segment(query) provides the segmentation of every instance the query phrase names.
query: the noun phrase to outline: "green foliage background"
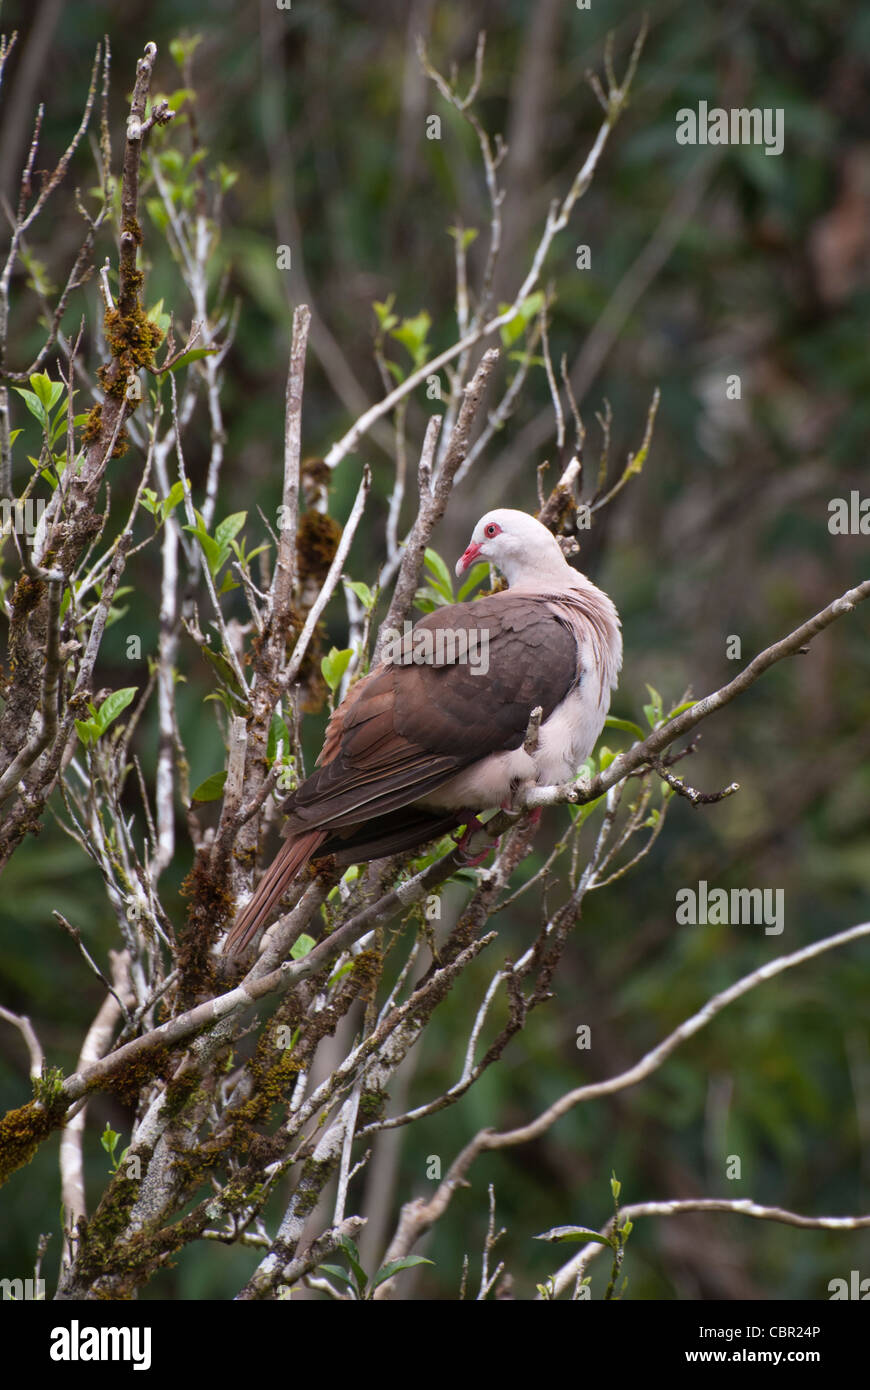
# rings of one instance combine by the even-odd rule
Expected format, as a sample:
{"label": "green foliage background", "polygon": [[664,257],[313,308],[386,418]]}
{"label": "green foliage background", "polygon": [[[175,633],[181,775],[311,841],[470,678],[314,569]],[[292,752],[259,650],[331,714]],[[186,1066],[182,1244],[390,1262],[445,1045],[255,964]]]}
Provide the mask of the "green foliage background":
{"label": "green foliage background", "polygon": [[[740,635],[744,660],[867,575],[868,537],[829,534],[828,501],[870,488],[866,458],[870,422],[870,111],[870,11],[838,0],[669,1],[656,5],[630,108],[547,267],[558,297],[551,330],[552,357],[590,352],[604,323],[614,334],[579,402],[595,446],[594,411],[613,404],[615,459],[638,446],[653,386],[663,392],[653,448],[645,470],[598,519],[580,563],[614,597],[624,620],[627,663],[613,713],[637,719],[649,681],[674,705],[689,684],[699,696],[733,676],[725,638]],[[301,266],[318,310],[370,401],[382,393],[372,354],[373,302],[395,294],[397,313],[430,312],[432,345],[447,346],[455,333],[452,244],[446,230],[458,220],[485,231],[486,203],[473,141],[428,85],[416,85],[413,32],[425,30],[434,62],[470,64],[479,27],[489,34],[480,116],[525,154],[506,166],[504,292],[517,284],[552,196],[566,188],[597,130],[599,108],[584,79],[611,28],[624,58],[641,19],[639,5],[605,0],[582,12],[567,2],[296,3],[288,13],[221,0],[125,0],[124,4],[3,5],[0,20],[28,43],[41,24],[46,47],[19,143],[7,142],[0,160],[2,192],[12,197],[35,100],[45,100],[44,167],[77,125],[97,39],[111,36],[115,152],[136,59],[148,39],[159,44],[158,83],[168,94],[181,85],[168,42],[195,32],[196,120],[210,156],[239,174],[226,199],[222,259],[241,312],[223,393],[228,436],[220,516],[247,508],[249,547],[262,540],[255,503],[272,516],[279,500],[283,397],[292,306],[303,297]],[[685,775],[706,790],[739,780],[740,794],[710,809],[676,804],[654,853],[627,878],[588,901],[548,1006],[462,1103],[404,1132],[398,1160],[401,1200],[430,1191],[425,1160],[439,1154],[444,1168],[478,1127],[519,1125],[568,1088],[621,1071],[716,991],[758,963],[870,916],[870,616],[860,608],[708,723]],[[436,1262],[413,1275],[420,1296],[455,1297],[465,1250],[475,1270],[485,1230],[487,1182],[495,1183],[504,1258],[522,1298],[560,1262],[531,1236],[556,1223],[600,1224],[610,1212],[609,1172],[618,1172],[625,1201],[716,1194],[833,1215],[870,1210],[870,1040],[866,946],[830,955],[750,994],[686,1046],[646,1084],[568,1115],[541,1142],[482,1160],[423,1253]],[[3,1003],[31,1014],[52,1062],[70,1068],[102,991],[49,914],[59,907],[100,957],[115,940],[99,878],[52,822],[11,861],[0,898]],[[870,1236],[809,1232],[721,1216],[638,1223],[626,1254],[629,1298],[826,1298],[828,1280],[870,1270]],[[457,492],[434,544],[452,562],[482,510],[499,502],[534,509],[536,465],[558,466],[544,373],[534,373],[522,407]],[[55,1231],[46,1268],[59,1254],[55,1141],[2,1194],[2,1274],[26,1273],[39,1231]],[[699,102],[783,108],[786,151],[776,159],[755,148],[682,148],[674,142],[674,112]],[[752,927],[676,927],[675,892],[698,883],[785,889],[786,929],[779,938]],[[495,963],[490,950],[436,1015],[411,1084],[410,1103],[426,1100],[459,1075],[461,1042]],[[364,457],[374,466],[375,497],[347,568],[373,584],[392,476],[386,455],[369,443],[336,471],[330,511],[346,516]],[[156,1297],[231,1296],[254,1256],[214,1245],[189,1251],[148,1290]],[[105,639],[102,680],[111,689],[133,685],[124,638],[137,632],[146,653],[157,647],[156,570]],[[84,150],[30,243],[56,283],[80,236],[69,188],[94,178]],[[208,673],[193,666],[179,702],[195,786],[224,762],[217,730],[201,713]],[[321,455],[352,420],[311,351],[304,404],[305,453]],[[147,302],[179,300],[178,280],[157,228],[146,220]],[[30,1093],[19,1037],[0,1026],[0,1103],[16,1106]],[[92,1102],[87,1147],[92,1194],[109,1166],[97,1136],[107,1121],[125,1137],[125,1113],[104,1097]],[[541,897],[533,891],[496,920],[508,951],[519,953],[535,931]],[[40,341],[36,308],[18,281],[13,341],[16,367]],[[292,200],[300,231],[291,272],[276,270],[277,224]],[[668,220],[694,177],[704,180],[697,206],[674,233]],[[128,455],[111,478],[117,505],[130,498],[136,462]],[[205,416],[186,463],[199,482],[209,448]],[[418,391],[408,413],[416,443],[433,404]],[[93,283],[72,304],[68,322],[96,313]],[[346,646],[343,606],[329,610],[328,642]],[[323,718],[306,721],[307,757],[316,756]],[[427,113],[442,115],[443,140],[425,140]],[[724,378],[741,375],[742,401],[725,402]],[[541,853],[568,812],[548,812]],[[725,1180],[727,1154],[742,1159],[742,1181]],[[593,1050],[577,1051],[574,1032],[590,1023]],[[592,270],[574,268],[579,243],[591,246]],[[153,765],[155,732],[140,738],[145,766]],[[18,69],[12,64],[4,101],[15,104]],[[600,1296],[608,1271],[597,1261],[592,1288]],[[175,886],[189,868],[181,843]],[[469,250],[472,277],[486,239]]]}

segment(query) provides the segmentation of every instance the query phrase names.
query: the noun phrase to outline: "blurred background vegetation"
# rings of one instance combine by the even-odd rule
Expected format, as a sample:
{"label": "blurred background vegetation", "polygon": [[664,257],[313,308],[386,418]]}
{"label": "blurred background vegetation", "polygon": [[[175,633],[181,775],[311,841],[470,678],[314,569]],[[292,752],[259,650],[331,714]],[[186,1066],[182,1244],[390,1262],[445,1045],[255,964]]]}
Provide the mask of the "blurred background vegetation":
{"label": "blurred background vegetation", "polygon": [[[689,686],[700,696],[736,674],[725,639],[740,636],[744,661],[867,575],[868,537],[829,534],[829,499],[870,492],[870,107],[870,10],[841,0],[665,0],[656,6],[633,94],[592,185],[554,246],[544,279],[557,293],[549,337],[555,361],[566,352],[595,458],[598,411],[612,403],[614,460],[639,445],[653,387],[662,391],[653,449],[643,472],[597,520],[579,562],[614,598],[624,621],[627,663],[612,712],[636,720],[650,682],[672,706]],[[192,113],[213,169],[222,161],[237,177],[225,195],[220,263],[240,312],[223,394],[228,447],[219,515],[247,508],[249,547],[265,538],[255,505],[273,517],[280,495],[284,387],[292,306],[309,301],[315,310],[304,409],[305,453],[319,457],[382,388],[373,353],[373,302],[395,294],[398,314],[430,313],[434,348],[455,339],[453,225],[482,229],[469,251],[471,281],[481,268],[488,214],[475,140],[422,76],[413,46],[420,32],[442,72],[454,61],[469,78],[479,28],[489,36],[479,115],[507,140],[505,235],[496,296],[514,296],[553,196],[565,191],[594,137],[601,114],[583,74],[600,63],[608,29],[624,63],[643,13],[631,0],[602,0],[583,12],[567,0],[425,0],[240,6],[225,0],[6,3],[0,21],[21,33],[3,91],[0,193],[13,202],[36,102],[47,104],[40,167],[50,167],[79,121],[96,44],[107,32],[112,46],[112,135],[117,156],[136,59],[148,39],[158,43],[157,86],[169,95],[183,86],[169,41],[194,34]],[[478,1127],[522,1124],[566,1089],[619,1072],[716,991],[759,963],[870,916],[870,650],[867,613],[858,609],[704,726],[700,750],[682,770],[707,791],[737,779],[741,793],[712,808],[676,803],[653,854],[623,881],[588,899],[548,1005],[461,1104],[401,1132],[392,1151],[399,1201],[427,1192],[426,1156],[448,1163]],[[495,1183],[503,1258],[522,1298],[561,1261],[531,1236],[557,1223],[600,1224],[609,1214],[612,1169],[627,1201],[697,1196],[747,1197],[807,1213],[866,1213],[870,1199],[870,1037],[866,945],[828,956],[752,993],[679,1051],[646,1085],[570,1113],[541,1142],[482,1159],[423,1252],[436,1262],[416,1276],[417,1296],[455,1297],[465,1250],[475,1272],[486,1228],[486,1183]],[[0,896],[3,1003],[30,1015],[53,1062],[69,1070],[103,992],[50,915],[59,907],[101,958],[116,939],[100,878],[51,820],[12,859]],[[870,1270],[870,1235],[800,1231],[723,1215],[640,1222],[628,1246],[629,1298],[826,1298],[828,1280]],[[452,562],[489,505],[536,507],[535,468],[560,465],[544,372],[535,369],[517,412],[457,490],[434,545]],[[2,1194],[2,1274],[25,1274],[40,1231],[56,1233],[45,1265],[51,1282],[60,1246],[56,1139]],[[406,1080],[407,1101],[422,1103],[457,1077],[468,1023],[495,962],[488,951],[439,1010]],[[777,159],[756,148],[677,146],[674,112],[702,101],[784,109],[785,151]],[[703,878],[712,886],[784,888],[787,924],[780,938],[753,927],[676,927],[675,892]],[[393,470],[387,452],[369,440],[335,472],[330,511],[346,516],[364,458],[373,465],[376,492],[347,567],[354,578],[375,582]],[[187,1250],[145,1296],[228,1297],[256,1256],[210,1244]],[[71,191],[96,181],[84,148],[28,246],[57,285],[81,237]],[[156,568],[107,635],[100,674],[108,687],[132,684],[125,636],[140,633],[145,654],[157,646]],[[218,728],[202,711],[209,673],[191,655],[180,705],[194,785],[224,764]],[[186,305],[159,227],[145,217],[146,304]],[[41,339],[37,304],[20,275],[13,284],[12,366],[24,365]],[[124,1109],[105,1096],[92,1101],[87,1148],[92,1203],[110,1164],[98,1141],[105,1122],[128,1134]],[[20,1037],[0,1026],[0,1101],[5,1109],[30,1095]],[[532,892],[497,919],[503,951],[519,953],[535,932],[541,898]],[[209,457],[206,412],[187,440],[187,465],[196,485]],[[73,302],[66,323],[100,322],[93,281]],[[419,390],[408,407],[412,455],[434,404]],[[114,504],[128,503],[136,472],[131,455],[111,475]],[[328,609],[327,642],[345,646],[346,616],[339,600]],[[564,823],[565,809],[548,812],[531,872]],[[305,721],[309,764],[319,748],[323,715]],[[155,730],[141,729],[140,752],[153,767]],[[425,139],[427,114],[441,114],[443,139]],[[726,1155],[741,1156],[742,1181],[725,1179]],[[579,1024],[592,1025],[592,1051],[574,1047]],[[726,400],[725,376],[740,374],[741,400]],[[292,270],[276,269],[277,245],[292,246]],[[174,886],[191,866],[182,833]],[[591,269],[575,268],[578,244],[591,247]],[[184,902],[168,890],[164,898],[180,923]],[[594,1267],[596,1296],[609,1271]]]}

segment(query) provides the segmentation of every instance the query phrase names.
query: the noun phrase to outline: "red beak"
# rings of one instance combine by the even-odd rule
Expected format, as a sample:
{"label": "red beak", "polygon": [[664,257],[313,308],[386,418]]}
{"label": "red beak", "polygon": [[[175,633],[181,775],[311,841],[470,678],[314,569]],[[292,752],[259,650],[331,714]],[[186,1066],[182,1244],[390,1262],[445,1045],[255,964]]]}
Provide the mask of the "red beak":
{"label": "red beak", "polygon": [[456,577],[461,577],[464,572],[472,565],[479,555],[482,548],[480,544],[472,542],[467,548],[457,563],[455,569]]}

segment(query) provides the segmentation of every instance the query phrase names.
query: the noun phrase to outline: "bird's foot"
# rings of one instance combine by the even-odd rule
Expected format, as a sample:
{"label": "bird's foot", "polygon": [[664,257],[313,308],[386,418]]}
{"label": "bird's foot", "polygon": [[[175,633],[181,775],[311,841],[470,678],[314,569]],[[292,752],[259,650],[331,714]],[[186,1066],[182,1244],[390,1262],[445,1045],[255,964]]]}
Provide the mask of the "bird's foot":
{"label": "bird's foot", "polygon": [[518,808],[514,807],[510,799],[507,799],[501,803],[500,809],[516,821],[524,814],[528,814],[530,823],[533,827],[537,826],[541,818],[543,807],[536,807],[525,813],[522,807]]}
{"label": "bird's foot", "polygon": [[456,851],[467,867],[477,867],[484,861],[493,849],[492,843],[481,852],[475,856],[468,851],[471,840],[485,828],[476,815],[467,824],[463,834],[456,844]]}

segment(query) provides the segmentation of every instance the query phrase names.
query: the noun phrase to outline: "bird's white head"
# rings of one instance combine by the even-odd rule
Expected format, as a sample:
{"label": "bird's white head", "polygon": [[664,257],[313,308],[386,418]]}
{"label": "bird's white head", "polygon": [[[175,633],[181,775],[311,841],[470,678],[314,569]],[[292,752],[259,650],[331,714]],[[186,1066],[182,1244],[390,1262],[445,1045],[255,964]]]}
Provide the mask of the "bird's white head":
{"label": "bird's white head", "polygon": [[544,525],[528,514],[515,509],[499,508],[486,513],[475,526],[468,546],[456,565],[455,572],[459,578],[477,561],[487,561],[499,569],[510,587],[522,582],[561,579],[564,583],[565,573],[573,574],[555,538]]}

